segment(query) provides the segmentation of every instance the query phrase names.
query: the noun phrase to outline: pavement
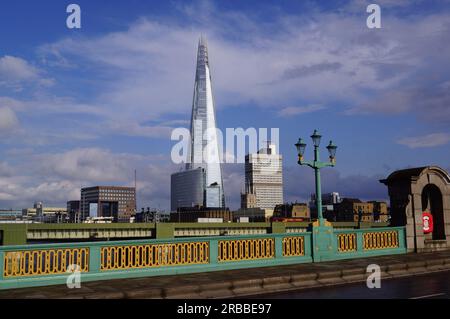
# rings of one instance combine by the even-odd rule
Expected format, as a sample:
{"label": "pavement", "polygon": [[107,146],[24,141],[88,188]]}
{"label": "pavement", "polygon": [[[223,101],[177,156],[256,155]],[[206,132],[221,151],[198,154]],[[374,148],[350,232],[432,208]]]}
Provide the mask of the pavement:
{"label": "pavement", "polygon": [[319,289],[324,287],[365,282],[368,276],[367,265],[376,264],[380,266],[382,279],[396,278],[448,271],[450,270],[450,251],[430,253],[396,255],[326,262],[246,269],[190,274],[163,276],[129,279],[122,279],[81,283],[81,289],[70,289],[65,285],[5,290],[0,292],[0,299],[146,299],[151,298],[186,299],[231,298],[237,297],[246,298],[270,294],[296,292],[303,289]]}

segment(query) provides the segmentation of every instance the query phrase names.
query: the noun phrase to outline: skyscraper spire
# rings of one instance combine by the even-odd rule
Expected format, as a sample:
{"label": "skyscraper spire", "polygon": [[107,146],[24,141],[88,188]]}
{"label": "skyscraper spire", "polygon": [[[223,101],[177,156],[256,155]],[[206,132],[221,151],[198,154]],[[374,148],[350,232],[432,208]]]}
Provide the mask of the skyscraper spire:
{"label": "skyscraper spire", "polygon": [[202,33],[199,40],[199,46],[203,46],[207,48],[207,43],[206,39],[203,35]]}
{"label": "skyscraper spire", "polygon": [[[205,169],[206,191],[207,206],[220,207],[224,207],[224,197],[222,176],[217,136],[216,131],[216,118],[214,100],[213,96],[207,44],[206,40],[202,35],[199,41],[197,57],[197,62],[192,111],[191,124],[191,134],[190,163],[186,164],[188,169],[194,169],[200,167]],[[218,200],[217,204],[212,203]]]}
{"label": "skyscraper spire", "polygon": [[[186,165],[186,173],[192,172],[199,169],[203,170],[203,204],[207,207],[225,207],[225,202],[217,132],[215,108],[213,95],[207,44],[206,39],[201,35],[198,45],[196,72],[192,107],[191,126],[190,130],[191,138],[188,154],[188,161]],[[178,193],[177,189],[184,181],[176,181],[180,175],[175,175],[172,180],[173,182],[173,194]],[[177,195],[172,195],[172,207],[179,207]],[[179,202],[188,202],[184,198]],[[179,194],[184,193],[181,190]]]}

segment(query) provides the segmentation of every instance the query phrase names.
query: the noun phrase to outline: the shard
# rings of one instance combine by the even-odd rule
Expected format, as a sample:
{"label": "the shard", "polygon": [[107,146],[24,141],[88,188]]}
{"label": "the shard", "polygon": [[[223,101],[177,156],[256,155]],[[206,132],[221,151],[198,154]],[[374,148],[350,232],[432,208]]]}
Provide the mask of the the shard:
{"label": "the shard", "polygon": [[192,110],[190,136],[191,139],[188,154],[188,160],[186,164],[185,171],[173,174],[171,181],[171,205],[173,210],[179,207],[198,205],[206,207],[225,207],[223,184],[218,140],[217,136],[216,119],[209,60],[206,40],[201,36],[198,46],[197,62]]}

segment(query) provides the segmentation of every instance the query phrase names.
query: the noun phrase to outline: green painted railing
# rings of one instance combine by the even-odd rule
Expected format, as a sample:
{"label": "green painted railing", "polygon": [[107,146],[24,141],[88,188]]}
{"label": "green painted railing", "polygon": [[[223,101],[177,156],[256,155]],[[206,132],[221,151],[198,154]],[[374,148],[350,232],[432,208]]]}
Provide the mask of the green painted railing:
{"label": "green painted railing", "polygon": [[212,271],[303,263],[312,261],[311,254],[311,234],[306,232],[301,234],[269,234],[265,235],[187,238],[164,240],[146,240],[84,243],[52,244],[25,246],[6,246],[0,247],[0,289],[4,289],[61,284],[65,284],[68,277],[71,273],[66,271],[70,265],[78,265],[82,282],[100,280],[154,276]]}
{"label": "green painted railing", "polygon": [[[166,239],[55,244],[12,246],[0,246],[0,289],[6,289],[61,284],[65,284],[71,272],[66,270],[75,264],[81,276],[81,282],[125,278],[131,278],[237,269],[304,263],[316,261],[366,257],[371,256],[402,253],[406,253],[404,227],[391,227],[372,229],[349,229],[345,230],[327,229],[327,237],[312,236],[318,230],[313,227],[313,232],[293,233],[279,233],[245,236],[226,236]],[[323,248],[324,242],[314,243],[312,238],[324,238],[332,242],[326,244],[327,255],[318,250],[317,257],[315,250],[318,244]]]}
{"label": "green painted railing", "polygon": [[[71,240],[76,241],[85,240],[89,241],[102,240],[123,240],[124,237],[138,239],[169,239],[179,237],[184,237],[226,235],[233,236],[262,234],[303,232],[311,227],[311,222],[291,222],[285,223],[281,222],[241,223],[123,223],[101,224],[50,224],[46,223],[26,224],[2,224],[0,220],[0,231],[2,238],[0,245],[24,245],[38,241],[54,242]],[[384,223],[362,223],[359,225],[355,222],[331,222],[332,226],[336,229],[368,228],[375,228],[389,226]]]}
{"label": "green painted railing", "polygon": [[399,254],[406,253],[405,227],[383,227],[385,228],[369,229],[337,230],[334,230],[336,249],[336,254],[335,259],[357,258],[384,255]]}

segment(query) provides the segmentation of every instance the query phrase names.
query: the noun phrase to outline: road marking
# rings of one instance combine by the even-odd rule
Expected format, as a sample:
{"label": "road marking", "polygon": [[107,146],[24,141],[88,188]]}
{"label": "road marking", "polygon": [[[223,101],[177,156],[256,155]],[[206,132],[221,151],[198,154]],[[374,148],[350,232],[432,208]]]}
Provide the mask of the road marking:
{"label": "road marking", "polygon": [[408,299],[422,299],[434,297],[445,295],[445,293],[439,293],[435,294],[427,295],[416,297],[412,297]]}

